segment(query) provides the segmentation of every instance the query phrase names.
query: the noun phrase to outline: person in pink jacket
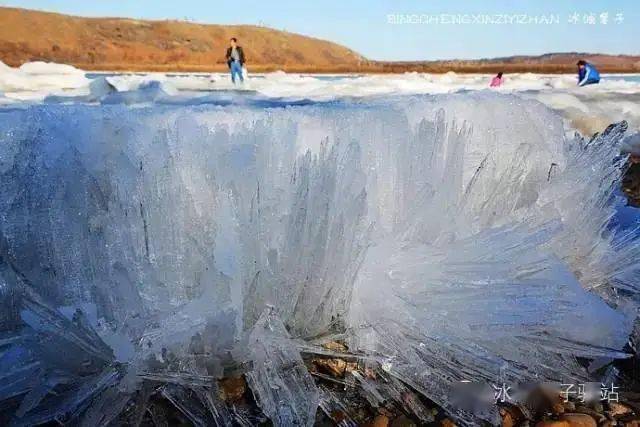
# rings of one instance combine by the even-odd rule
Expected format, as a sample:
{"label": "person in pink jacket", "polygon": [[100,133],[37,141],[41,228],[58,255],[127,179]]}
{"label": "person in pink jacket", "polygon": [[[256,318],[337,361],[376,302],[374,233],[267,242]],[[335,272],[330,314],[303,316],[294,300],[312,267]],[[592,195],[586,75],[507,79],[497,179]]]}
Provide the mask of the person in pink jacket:
{"label": "person in pink jacket", "polygon": [[490,83],[490,87],[500,87],[504,82],[503,76],[503,72],[499,72],[491,81]]}

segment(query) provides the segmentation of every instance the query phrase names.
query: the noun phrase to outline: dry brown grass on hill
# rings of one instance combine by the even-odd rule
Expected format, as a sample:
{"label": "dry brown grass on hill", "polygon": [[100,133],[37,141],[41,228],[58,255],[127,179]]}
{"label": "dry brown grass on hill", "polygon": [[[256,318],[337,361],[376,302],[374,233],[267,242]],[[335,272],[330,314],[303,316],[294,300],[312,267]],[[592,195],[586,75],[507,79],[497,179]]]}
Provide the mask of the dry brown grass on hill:
{"label": "dry brown grass on hill", "polygon": [[224,56],[230,37],[238,37],[248,59],[254,65],[277,68],[307,66],[326,68],[341,66],[357,66],[365,60],[355,52],[331,42],[262,27],[242,25],[235,26],[205,25],[176,21],[148,21],[114,18],[85,18],[13,8],[0,8],[0,59],[9,65],[16,66],[28,61],[41,60],[72,64],[86,69],[143,70],[209,70],[226,68]]}
{"label": "dry brown grass on hill", "polygon": [[575,72],[575,63],[580,57],[592,61],[604,72],[640,72],[640,57],[591,54],[567,53],[550,54],[532,57],[522,56],[482,60],[464,60],[409,62],[385,62],[368,60],[350,49],[331,42],[258,26],[238,25],[231,26],[198,24],[179,21],[148,21],[120,18],[86,18],[22,9],[0,7],[0,60],[14,67],[26,62],[39,60],[71,64],[86,70],[130,71],[223,71],[227,69],[224,57],[229,38],[236,36],[244,48],[251,72],[266,72],[278,70],[314,73],[395,73],[411,71],[441,73],[452,71],[463,73],[525,72],[548,73]]}

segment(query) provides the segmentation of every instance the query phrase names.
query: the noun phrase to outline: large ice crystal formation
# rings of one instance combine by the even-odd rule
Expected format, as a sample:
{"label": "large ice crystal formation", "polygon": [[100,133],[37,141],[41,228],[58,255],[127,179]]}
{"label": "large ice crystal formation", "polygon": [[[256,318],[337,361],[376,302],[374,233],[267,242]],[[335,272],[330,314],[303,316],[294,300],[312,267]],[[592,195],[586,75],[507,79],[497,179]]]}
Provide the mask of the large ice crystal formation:
{"label": "large ice crystal formation", "polygon": [[497,419],[494,406],[469,413],[451,400],[458,381],[513,382],[585,378],[591,375],[575,359],[620,358],[636,314],[639,248],[633,234],[609,227],[620,199],[615,192],[624,159],[618,155],[625,125],[617,125],[591,141],[567,138],[561,120],[541,104],[511,96],[479,93],[429,97],[397,97],[292,106],[282,102],[222,106],[49,104],[0,111],[0,379],[1,421],[18,425],[71,420],[89,425],[138,424],[144,415],[163,420],[159,397],[171,404],[195,425],[251,424],[251,417],[217,399],[216,380],[230,370],[244,369],[259,407],[277,425],[312,425],[317,405],[341,405],[314,385],[299,356],[303,341],[329,333],[342,335],[353,351],[382,362],[391,382],[378,390],[368,382],[369,394],[390,397],[405,385],[439,403],[462,423]]}

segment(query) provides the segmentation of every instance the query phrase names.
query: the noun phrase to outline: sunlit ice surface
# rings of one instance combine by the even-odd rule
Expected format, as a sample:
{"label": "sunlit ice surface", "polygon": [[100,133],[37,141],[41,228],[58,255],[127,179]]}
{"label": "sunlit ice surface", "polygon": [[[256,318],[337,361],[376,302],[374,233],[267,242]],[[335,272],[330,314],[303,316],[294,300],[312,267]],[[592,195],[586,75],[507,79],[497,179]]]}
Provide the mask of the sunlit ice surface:
{"label": "sunlit ice surface", "polygon": [[[399,87],[420,76],[369,76],[334,79],[276,74],[263,80],[283,80],[271,94],[254,78],[239,92],[216,78],[203,93],[176,84],[172,76],[86,76],[64,67],[51,74],[33,66],[12,75],[14,86],[41,81],[48,89],[5,92],[6,105],[0,109],[0,359],[0,395],[4,420],[22,426],[61,420],[87,425],[132,422],[145,411],[145,393],[158,392],[198,425],[250,422],[218,398],[214,381],[230,369],[242,369],[260,409],[275,425],[313,425],[317,410],[334,398],[315,383],[302,361],[302,353],[318,351],[318,343],[339,338],[356,357],[381,366],[396,389],[354,374],[365,392],[390,400],[405,385],[440,405],[460,423],[498,422],[497,408],[489,402],[470,410],[455,399],[461,382],[518,383],[573,380],[598,381],[597,362],[628,357],[624,349],[637,315],[640,248],[633,220],[623,227],[611,225],[625,201],[617,189],[627,156],[620,153],[630,125],[616,122],[591,139],[572,134],[561,116],[527,94],[466,89],[455,93],[412,93]],[[343,93],[336,89],[368,78],[371,93]],[[308,94],[307,79],[334,90],[328,98]],[[396,89],[378,90],[373,82],[387,80]]]}

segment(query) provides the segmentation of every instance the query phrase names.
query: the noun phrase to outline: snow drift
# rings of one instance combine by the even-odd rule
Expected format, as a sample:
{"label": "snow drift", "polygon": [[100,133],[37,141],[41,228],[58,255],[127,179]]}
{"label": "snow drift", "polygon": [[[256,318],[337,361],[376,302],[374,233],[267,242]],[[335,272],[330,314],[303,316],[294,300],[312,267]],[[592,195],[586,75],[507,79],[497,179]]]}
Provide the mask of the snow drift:
{"label": "snow drift", "polygon": [[607,227],[619,200],[615,194],[624,159],[618,156],[626,125],[618,124],[593,140],[566,140],[562,120],[541,104],[508,95],[478,94],[382,98],[365,102],[338,102],[301,106],[159,106],[135,109],[124,105],[39,105],[0,112],[0,331],[0,400],[8,401],[4,417],[16,425],[32,425],[56,419],[98,426],[142,416],[150,388],[163,395],[196,424],[228,425],[237,415],[216,398],[214,381],[230,366],[245,364],[248,381],[264,413],[277,425],[311,425],[321,396],[299,356],[304,342],[330,333],[344,338],[352,352],[384,364],[385,371],[440,404],[463,423],[497,419],[494,406],[472,414],[453,403],[454,389],[461,379],[496,383],[593,377],[575,358],[620,358],[635,317],[640,249],[635,239]]}
{"label": "snow drift", "polygon": [[0,91],[7,92],[15,92],[25,91],[32,92],[45,92],[86,87],[90,80],[85,77],[85,72],[67,64],[61,64],[38,62],[25,63],[20,68],[13,68],[8,66],[0,61]]}

